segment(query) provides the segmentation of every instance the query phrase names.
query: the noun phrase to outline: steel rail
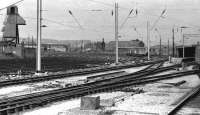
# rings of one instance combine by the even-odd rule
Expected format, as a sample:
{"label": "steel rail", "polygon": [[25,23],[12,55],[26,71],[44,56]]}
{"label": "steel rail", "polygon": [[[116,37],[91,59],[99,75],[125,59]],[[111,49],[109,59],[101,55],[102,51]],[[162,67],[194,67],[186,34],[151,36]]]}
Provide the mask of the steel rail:
{"label": "steel rail", "polygon": [[[196,70],[194,71],[190,71],[178,73],[169,74],[160,76],[156,76],[144,78],[133,79],[132,81],[127,82],[116,82],[115,84],[111,84],[109,81],[107,84],[95,85],[89,87],[91,88],[85,87],[81,88],[77,88],[76,90],[67,91],[60,93],[61,94],[56,93],[53,95],[51,94],[50,96],[46,94],[47,95],[43,95],[43,97],[39,97],[39,96],[36,98],[32,97],[31,99],[29,96],[28,100],[24,99],[19,99],[19,103],[18,101],[17,103],[17,100],[12,100],[12,101],[16,102],[12,104],[14,104],[14,105],[17,104],[19,106],[21,105],[19,104],[20,100],[21,102],[22,106],[27,103],[32,102],[32,104],[40,104],[42,102],[47,103],[52,102],[52,98],[53,100],[57,100],[64,97],[66,98],[71,96],[75,96],[79,95],[80,96],[90,93],[94,93],[100,90],[112,89],[124,87],[135,84],[137,84],[151,82],[163,79],[167,79],[172,78],[179,76],[188,75],[198,73],[200,72]],[[3,104],[4,106],[5,107],[11,104],[11,100],[10,100],[8,104]],[[4,111],[7,109],[5,108],[0,111]],[[38,98],[40,99],[37,99]],[[40,101],[37,101],[38,100]],[[2,106],[1,107],[2,109]]]}
{"label": "steel rail", "polygon": [[177,67],[181,67],[180,66],[179,64],[175,65],[174,65],[166,67],[158,68],[154,69],[150,69],[150,68],[146,70],[143,70],[136,72],[124,75],[119,76],[112,78],[102,80],[98,81],[96,81],[96,83],[105,81],[109,80],[113,82],[119,81],[123,81],[127,80],[126,81],[130,79],[141,77],[145,77],[149,75],[153,75],[161,72],[167,71],[173,69]]}
{"label": "steel rail", "polygon": [[118,74],[125,73],[125,71],[119,71],[115,72],[112,72],[98,75],[95,75],[87,77],[87,80],[98,78],[100,78],[106,76],[113,75],[114,74]]}
{"label": "steel rail", "polygon": [[[99,83],[97,82],[95,83],[90,83],[79,86],[71,87],[73,88],[68,88],[68,92],[69,90],[73,90],[77,88],[84,87],[87,85],[87,87],[92,84],[94,84]],[[19,97],[22,98],[24,97],[21,96],[17,96],[13,99],[19,99]],[[33,94],[35,93],[31,94],[28,96],[25,97],[29,98],[31,96],[36,96]],[[57,92],[54,91],[54,93],[56,93],[61,91],[64,89],[58,89]],[[150,68],[152,65],[148,67],[143,70],[146,70]],[[144,72],[142,69],[140,73],[139,71],[140,75],[142,71],[143,72]],[[49,93],[47,90],[45,93]],[[9,101],[5,99],[4,99],[4,101]],[[133,75],[135,74],[131,74],[129,75]],[[136,74],[138,74],[137,72]],[[43,92],[42,94],[44,94]],[[145,71],[145,72],[146,72],[147,71]]]}
{"label": "steel rail", "polygon": [[118,70],[128,68],[134,67],[138,67],[152,64],[160,63],[166,61],[164,60],[161,60],[153,62],[141,63],[137,64],[133,64],[118,66],[104,68],[89,70],[84,71],[80,71],[76,72],[68,73],[61,74],[51,75],[36,77],[27,78],[19,79],[12,80],[2,81],[0,83],[0,87],[8,86],[10,85],[14,85],[28,83],[38,82],[50,80],[55,79],[63,78],[67,77],[71,77],[81,75],[85,75],[94,73],[107,72],[105,71]]}
{"label": "steel rail", "polygon": [[[88,87],[94,84],[96,84],[100,82],[104,82],[108,80],[107,79],[103,80],[102,80],[94,82],[89,83],[76,86],[69,87],[66,89],[67,88],[57,89],[57,91],[53,91],[56,93],[62,91],[63,90],[67,91],[66,90],[68,91],[83,87]],[[141,70],[132,74],[133,73],[129,74],[125,74],[127,75],[131,75],[144,74],[141,72],[149,72],[147,70],[151,68],[152,65],[153,67],[153,64],[143,70]],[[52,91],[44,91],[46,92],[42,92],[42,94],[47,94]],[[28,94],[30,95],[25,97],[34,96],[35,96],[35,93],[31,93],[33,94]],[[13,98],[16,99],[20,99],[17,97],[21,97],[24,98],[22,96],[17,96]],[[118,76],[119,79],[121,77],[124,76],[126,75],[120,75],[122,76]],[[4,101],[9,101],[5,99],[4,99]],[[37,92],[36,94],[38,94]]]}
{"label": "steel rail", "polygon": [[[143,79],[144,78],[140,78],[140,80],[137,80],[132,82],[120,83],[115,84],[110,86],[109,84],[101,86],[97,86],[96,88],[90,89],[85,88],[83,89],[78,89],[74,91],[67,92],[63,92],[60,94],[53,95],[37,98],[30,99],[26,100],[22,100],[23,102],[21,105],[17,102],[14,103],[15,106],[16,103],[18,107],[27,105],[28,104],[32,105],[37,104],[35,105],[40,104],[38,105],[43,104],[41,105],[46,104],[55,101],[59,100],[61,98],[69,98],[82,96],[86,94],[91,93],[91,94],[96,92],[104,90],[120,88],[126,86],[126,87],[130,85],[145,83],[156,81],[164,79],[174,78],[175,77],[179,77],[184,75],[188,75],[198,73],[200,72],[198,69],[198,71],[194,70],[196,71],[190,71],[178,73],[174,74],[158,76],[151,77]],[[4,111],[8,109],[12,109],[10,107],[16,108],[13,106],[13,105],[7,108],[0,109],[0,111]],[[5,104],[4,106],[6,106]]]}
{"label": "steel rail", "polygon": [[[158,70],[159,69],[154,69],[158,71],[157,72],[155,70],[155,72],[152,70],[147,70],[145,71],[141,70],[141,72],[131,73],[126,75],[122,75],[115,78],[106,79],[102,80],[89,83],[80,85],[78,86],[76,86],[65,88],[54,90],[53,93],[50,92],[53,92],[51,91],[47,91],[39,93],[34,93],[23,96],[17,96],[13,98],[15,101],[16,99],[25,98],[23,97],[29,98],[35,96],[39,94],[40,95],[45,95],[50,93],[52,94],[55,93],[57,93],[63,91],[69,91],[82,88],[85,87],[90,87],[94,85],[96,86],[99,85],[106,84],[106,82],[111,82],[124,81],[126,80],[124,79],[129,79],[125,81],[128,81],[131,79],[135,79],[139,77],[141,78],[146,75],[150,75],[157,74],[155,73],[161,72],[161,69],[159,72]],[[162,68],[162,70],[163,71],[170,69],[174,67],[177,67],[175,66],[171,66],[169,67],[171,68],[167,67]],[[9,101],[7,99],[3,99],[4,103],[5,102]],[[2,100],[0,100],[0,103],[2,103]],[[8,98],[11,100],[12,98]]]}
{"label": "steel rail", "polygon": [[200,90],[200,85],[199,85],[196,87],[188,93],[181,98],[184,98],[180,100],[167,114],[170,115],[175,115],[187,102],[193,98],[198,94],[199,94]]}
{"label": "steel rail", "polygon": [[[150,70],[154,71],[162,66],[164,62],[162,62],[160,63],[152,64],[147,67],[143,69],[130,74],[124,74],[120,75],[120,74],[124,72],[126,71],[110,72],[112,73],[110,73],[98,75],[93,76],[89,77],[86,78],[88,79],[99,78],[104,77],[104,79],[102,80],[108,79],[114,78],[112,79],[116,78],[126,75],[134,75],[139,74],[143,72],[147,72],[147,70],[150,71]],[[112,75],[113,77],[106,77],[105,79],[105,75],[109,75],[107,76]],[[113,76],[115,74],[119,74],[119,75],[115,76]],[[103,79],[99,79],[101,80]]]}

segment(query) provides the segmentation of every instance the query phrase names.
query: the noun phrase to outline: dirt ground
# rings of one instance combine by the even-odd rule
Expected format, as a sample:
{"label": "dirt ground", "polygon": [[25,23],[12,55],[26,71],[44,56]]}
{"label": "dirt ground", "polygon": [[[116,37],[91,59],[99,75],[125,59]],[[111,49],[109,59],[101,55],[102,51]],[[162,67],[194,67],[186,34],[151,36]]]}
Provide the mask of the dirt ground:
{"label": "dirt ground", "polygon": [[[42,60],[42,70],[45,71],[49,71],[54,72],[59,71],[63,71],[75,69],[80,69],[98,66],[101,65],[113,63],[115,60],[115,54],[111,53],[105,53],[93,52],[87,53],[83,52],[75,53],[69,53],[53,52],[55,53],[51,53],[43,55]],[[30,59],[26,58],[28,59],[8,59],[0,60],[0,64],[1,64],[0,68],[0,72],[3,73],[15,73],[20,70],[23,72],[28,72],[26,73],[33,72],[34,72],[36,67],[36,59],[34,58]],[[133,57],[132,57],[124,55],[120,55],[119,61],[122,62],[124,62],[134,60],[137,58]]]}

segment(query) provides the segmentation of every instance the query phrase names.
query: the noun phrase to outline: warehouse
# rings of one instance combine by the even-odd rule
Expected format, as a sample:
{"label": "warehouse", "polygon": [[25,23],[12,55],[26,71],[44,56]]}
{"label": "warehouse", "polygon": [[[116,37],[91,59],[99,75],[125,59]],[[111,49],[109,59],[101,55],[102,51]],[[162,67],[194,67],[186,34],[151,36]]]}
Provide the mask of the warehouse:
{"label": "warehouse", "polygon": [[[184,58],[184,60],[191,61],[195,61],[200,62],[200,44],[194,44],[196,45],[184,46],[184,50],[183,51],[183,46],[177,46],[176,49],[177,54],[175,55],[179,58]],[[184,53],[184,57],[183,55]]]}

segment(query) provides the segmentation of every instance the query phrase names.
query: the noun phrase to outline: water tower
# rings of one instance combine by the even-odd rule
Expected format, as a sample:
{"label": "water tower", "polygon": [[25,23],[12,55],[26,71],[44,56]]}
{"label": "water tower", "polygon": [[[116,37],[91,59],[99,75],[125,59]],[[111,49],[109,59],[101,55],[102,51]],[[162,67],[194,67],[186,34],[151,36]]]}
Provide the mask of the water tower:
{"label": "water tower", "polygon": [[14,5],[13,5],[7,8],[7,15],[4,22],[4,27],[2,28],[3,36],[2,42],[6,43],[6,45],[13,45],[17,46],[15,45],[19,44],[19,31],[18,26],[21,25],[25,25],[26,23],[24,19],[19,15],[18,11],[18,7]]}

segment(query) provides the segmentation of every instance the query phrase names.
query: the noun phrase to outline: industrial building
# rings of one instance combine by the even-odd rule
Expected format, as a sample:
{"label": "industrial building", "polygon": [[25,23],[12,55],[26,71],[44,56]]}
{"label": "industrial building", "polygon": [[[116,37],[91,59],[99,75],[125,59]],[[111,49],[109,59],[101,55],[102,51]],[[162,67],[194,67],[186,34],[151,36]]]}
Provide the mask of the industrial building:
{"label": "industrial building", "polygon": [[[136,40],[126,41],[120,41],[118,42],[119,46],[119,54],[146,54],[146,48],[143,42],[144,41],[141,41],[137,39]],[[106,45],[106,50],[111,51],[115,51],[115,43],[117,42],[113,41],[111,41],[107,44]]]}
{"label": "industrial building", "polygon": [[181,46],[177,46],[176,49],[176,57],[180,58],[184,58],[186,60],[195,61],[199,63],[200,63],[200,45],[198,42],[197,44],[184,46],[185,47]]}

